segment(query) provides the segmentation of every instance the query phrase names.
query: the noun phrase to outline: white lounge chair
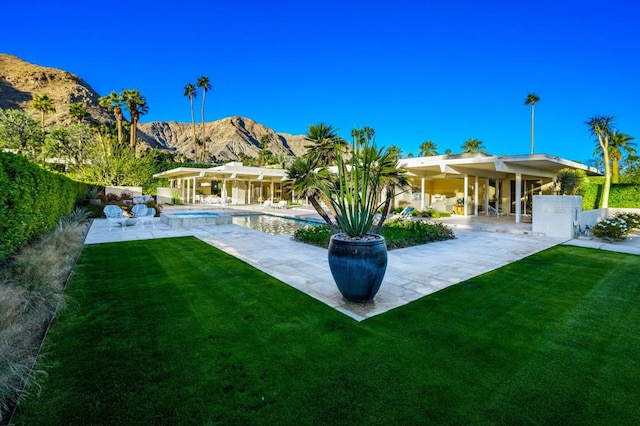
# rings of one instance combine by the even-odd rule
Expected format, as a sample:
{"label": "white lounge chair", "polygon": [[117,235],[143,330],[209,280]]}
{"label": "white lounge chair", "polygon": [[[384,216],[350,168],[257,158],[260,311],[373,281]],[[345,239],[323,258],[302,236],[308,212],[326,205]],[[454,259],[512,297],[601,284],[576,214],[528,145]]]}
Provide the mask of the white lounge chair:
{"label": "white lounge chair", "polygon": [[110,232],[113,226],[113,225],[117,225],[121,227],[124,232],[127,219],[130,219],[124,213],[124,212],[119,206],[115,205],[108,205],[104,207],[103,211],[108,221],[109,227]]}
{"label": "white lounge chair", "polygon": [[281,200],[273,207],[280,209],[285,209],[287,206],[287,201],[285,200]]}
{"label": "white lounge chair", "polygon": [[143,204],[137,204],[132,207],[131,212],[135,218],[139,218],[145,216],[147,211],[147,206]]}
{"label": "white lounge chair", "polygon": [[147,207],[145,214],[139,218],[145,228],[147,224],[151,224],[153,228],[155,228],[155,224],[154,219],[156,212],[155,208],[153,207]]}

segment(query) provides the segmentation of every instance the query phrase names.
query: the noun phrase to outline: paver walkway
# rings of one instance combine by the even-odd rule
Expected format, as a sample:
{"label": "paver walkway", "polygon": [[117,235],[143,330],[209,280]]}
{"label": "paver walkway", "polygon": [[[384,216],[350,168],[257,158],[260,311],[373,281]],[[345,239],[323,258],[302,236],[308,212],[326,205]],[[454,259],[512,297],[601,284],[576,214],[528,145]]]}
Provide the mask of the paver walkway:
{"label": "paver walkway", "polygon": [[388,268],[380,290],[373,303],[359,304],[346,302],[336,288],[328,266],[326,250],[294,241],[287,235],[275,236],[235,225],[225,225],[182,228],[172,228],[156,219],[155,228],[138,225],[109,231],[106,219],[95,219],[85,240],[86,244],[184,236],[194,236],[242,260],[297,289],[359,321],[401,306],[451,285],[455,284],[563,242],[563,240],[541,236],[495,232],[482,232],[463,229],[455,229],[457,239],[390,251],[388,255]]}

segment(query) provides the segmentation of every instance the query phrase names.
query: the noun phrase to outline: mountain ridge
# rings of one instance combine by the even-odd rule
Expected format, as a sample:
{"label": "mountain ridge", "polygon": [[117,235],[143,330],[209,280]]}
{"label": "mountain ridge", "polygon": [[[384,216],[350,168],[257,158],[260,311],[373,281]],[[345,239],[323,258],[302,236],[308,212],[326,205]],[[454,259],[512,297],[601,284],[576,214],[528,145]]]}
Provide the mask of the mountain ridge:
{"label": "mountain ridge", "polygon": [[[31,112],[34,116],[38,114],[29,108],[31,102],[36,95],[47,94],[51,99],[57,111],[46,114],[45,123],[47,127],[56,124],[70,124],[73,120],[69,113],[69,106],[73,103],[82,102],[93,121],[115,120],[113,113],[99,104],[100,95],[82,78],[70,72],[50,67],[46,67],[30,63],[14,55],[0,53],[0,109],[20,109]],[[242,154],[257,157],[261,149],[261,141],[265,134],[270,138],[265,148],[277,155],[296,156],[304,154],[306,141],[304,135],[295,135],[275,131],[247,117],[234,116],[204,123],[205,136],[208,140],[206,161],[239,160]],[[192,123],[173,121],[154,121],[138,123],[138,137],[143,144],[154,148],[163,149],[182,154],[189,159],[193,159],[195,154],[192,129]],[[196,123],[196,138],[202,138],[202,123]]]}

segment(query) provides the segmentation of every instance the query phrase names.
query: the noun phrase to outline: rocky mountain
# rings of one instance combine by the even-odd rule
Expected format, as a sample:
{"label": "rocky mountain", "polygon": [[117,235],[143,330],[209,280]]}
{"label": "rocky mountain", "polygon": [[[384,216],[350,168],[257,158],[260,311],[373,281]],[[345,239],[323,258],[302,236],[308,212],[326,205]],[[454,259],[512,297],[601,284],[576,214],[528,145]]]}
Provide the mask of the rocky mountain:
{"label": "rocky mountain", "polygon": [[[30,103],[36,95],[47,94],[52,100],[57,112],[46,115],[46,126],[58,123],[67,124],[73,121],[69,115],[69,106],[73,103],[81,102],[87,109],[94,121],[114,120],[113,114],[98,104],[100,95],[79,77],[67,71],[32,64],[12,55],[0,54],[0,109],[16,108],[30,111],[37,117],[37,112],[29,109]],[[304,136],[276,132],[248,118],[240,117],[230,117],[212,122],[205,123],[205,133],[207,140],[207,160],[238,160],[241,152],[250,156],[257,157],[260,150],[260,142],[265,134],[270,138],[266,148],[276,155],[302,155],[306,150]],[[138,136],[143,143],[149,146],[184,154],[188,158],[193,158],[193,135],[191,123],[170,122],[160,122],[140,123]],[[201,124],[196,122],[196,137],[201,138]]]}
{"label": "rocky mountain", "polygon": [[14,56],[6,54],[0,54],[0,109],[17,108],[28,110],[31,102],[36,95],[47,94],[52,100],[56,111],[47,115],[46,120],[47,124],[72,122],[69,113],[69,106],[73,103],[82,102],[92,117],[97,120],[104,120],[113,119],[112,115],[97,103],[100,95],[88,84],[77,76],[69,72],[53,68],[43,67],[26,62]]}
{"label": "rocky mountain", "polygon": [[[303,135],[293,135],[275,132],[265,126],[247,118],[236,116],[205,123],[205,136],[207,140],[207,160],[214,160],[239,159],[241,153],[253,157],[257,157],[261,149],[260,144],[264,135],[268,135],[269,141],[265,148],[277,155],[298,156],[303,154],[307,150],[303,147],[308,144]],[[193,157],[194,146],[192,123],[166,122],[152,122],[139,125],[140,132],[144,134],[140,137],[146,140],[149,145],[161,148],[174,149],[190,158]],[[202,140],[202,129],[200,123],[196,123],[196,137]]]}

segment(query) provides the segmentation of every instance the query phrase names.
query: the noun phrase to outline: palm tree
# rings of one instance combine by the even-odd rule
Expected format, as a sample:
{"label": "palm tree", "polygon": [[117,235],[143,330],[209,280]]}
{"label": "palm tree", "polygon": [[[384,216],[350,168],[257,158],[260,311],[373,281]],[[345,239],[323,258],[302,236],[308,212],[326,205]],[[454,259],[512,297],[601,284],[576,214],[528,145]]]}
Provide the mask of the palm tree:
{"label": "palm tree", "polygon": [[345,146],[346,142],[337,135],[337,129],[335,129],[330,125],[326,125],[321,122],[315,125],[309,125],[307,134],[305,138],[308,141],[313,142],[313,144],[305,146],[312,161],[313,161],[321,165],[327,165],[335,163],[336,159],[336,145]]}
{"label": "palm tree", "polygon": [[192,129],[194,152],[194,159],[197,159],[198,155],[197,147],[198,143],[196,136],[196,132],[194,110],[194,106],[193,101],[197,96],[197,90],[196,86],[189,82],[184,89],[184,96],[188,96],[190,103],[190,108],[192,124]]}
{"label": "palm tree", "polygon": [[201,157],[203,163],[205,161],[206,147],[205,124],[205,103],[207,90],[208,91],[212,89],[209,78],[205,76],[201,76],[197,82],[197,87],[202,89],[203,94],[202,99],[201,115],[202,123],[202,138],[201,138],[203,145]]}
{"label": "palm tree", "polygon": [[45,130],[45,117],[46,113],[56,111],[52,101],[46,94],[42,95],[36,95],[31,104],[30,107],[35,110],[40,111],[41,115],[41,127],[43,139],[44,144]]}
{"label": "palm tree", "polygon": [[437,147],[435,143],[431,141],[427,140],[426,140],[419,146],[420,150],[418,156],[422,157],[429,156],[436,156],[440,154],[436,151]]}
{"label": "palm tree", "polygon": [[131,117],[130,140],[130,147],[133,152],[136,153],[137,131],[137,126],[140,116],[146,114],[149,109],[145,98],[137,89],[128,89],[123,91],[122,95],[122,99],[126,108],[129,112]]}
{"label": "palm tree", "polygon": [[612,164],[612,183],[619,183],[619,162],[623,159],[624,155],[623,152],[625,152],[627,157],[636,155],[637,151],[635,149],[636,143],[631,142],[635,138],[627,134],[622,133],[616,130],[610,135],[610,146],[611,152],[610,157]]}
{"label": "palm tree", "polygon": [[[325,221],[331,230],[332,234],[339,232],[338,226],[327,213],[320,203],[320,193],[317,188],[329,179],[329,172],[324,168],[319,166],[316,159],[309,155],[305,155],[294,160],[287,171],[287,175],[291,182],[291,188],[301,195],[300,196],[308,198],[310,202],[316,211]],[[308,154],[313,152],[309,150]]]}
{"label": "palm tree", "polygon": [[122,94],[112,91],[110,94],[99,98],[99,104],[104,107],[113,112],[116,120],[117,128],[117,137],[118,143],[122,143],[123,139],[123,129],[122,125],[124,120],[124,116],[122,111],[123,99]]}
{"label": "palm tree", "polygon": [[383,225],[390,211],[392,203],[396,195],[396,188],[406,188],[409,182],[406,170],[398,166],[398,159],[393,150],[387,149],[383,154],[377,153],[377,160],[374,162],[375,166],[374,174],[380,177],[380,185],[385,192],[384,203],[382,208],[381,215],[377,225],[373,228],[373,233],[380,233]]}
{"label": "palm tree", "polygon": [[614,130],[613,125],[614,117],[610,116],[594,116],[585,123],[589,128],[591,134],[596,136],[602,153],[604,168],[605,166],[605,181],[602,199],[602,208],[608,208],[608,203],[611,181],[611,168],[609,155],[610,151],[609,142],[610,144],[610,136]]}
{"label": "palm tree", "polygon": [[482,141],[479,140],[474,138],[471,138],[464,142],[464,144],[460,147],[462,148],[464,153],[473,153],[475,152],[484,153],[485,148]]}
{"label": "palm tree", "polygon": [[540,100],[539,96],[535,93],[531,93],[527,95],[524,104],[527,105],[531,105],[531,142],[530,153],[533,154],[534,152],[534,105]]}
{"label": "palm tree", "polygon": [[267,149],[271,140],[270,136],[267,134],[265,134],[261,137],[259,145],[260,149],[265,150]]}
{"label": "palm tree", "polygon": [[89,117],[89,114],[86,108],[81,102],[76,102],[78,103],[74,103],[70,104],[69,109],[69,115],[74,118],[79,122],[77,123],[82,123],[83,120]]}
{"label": "palm tree", "polygon": [[399,159],[402,153],[402,149],[396,145],[394,144],[393,144],[387,148],[387,149],[392,156],[397,160]]}

